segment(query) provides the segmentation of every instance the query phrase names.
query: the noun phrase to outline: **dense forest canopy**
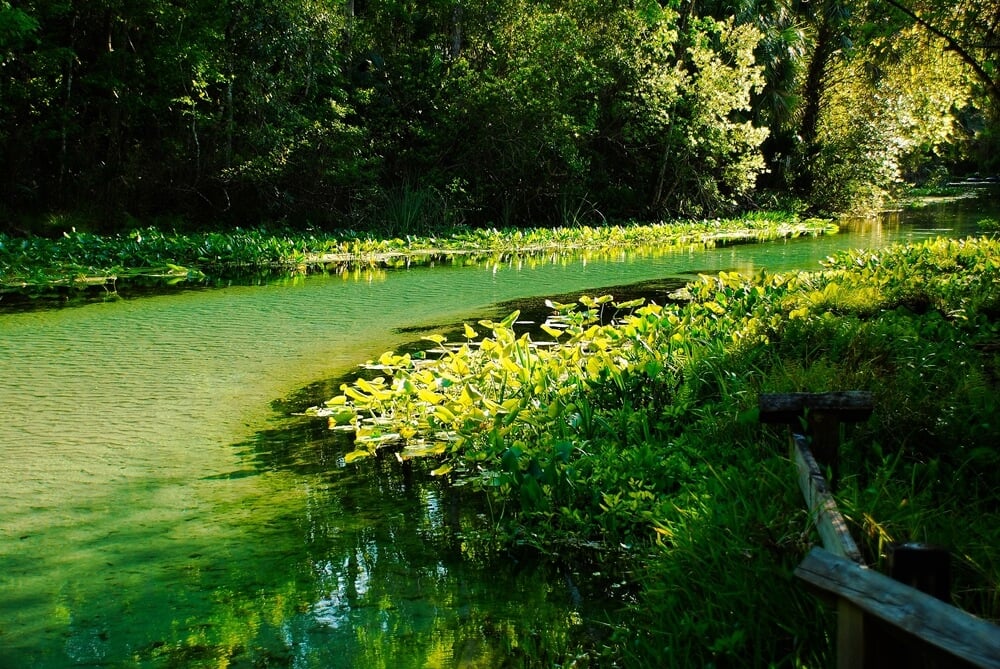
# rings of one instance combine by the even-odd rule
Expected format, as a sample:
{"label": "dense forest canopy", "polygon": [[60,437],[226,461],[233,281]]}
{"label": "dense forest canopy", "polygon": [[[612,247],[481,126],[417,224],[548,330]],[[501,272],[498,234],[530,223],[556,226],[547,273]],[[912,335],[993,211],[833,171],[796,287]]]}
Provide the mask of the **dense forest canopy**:
{"label": "dense forest canopy", "polygon": [[772,202],[788,195],[820,212],[876,205],[897,186],[955,173],[995,172],[1000,134],[1000,7],[986,0],[746,0],[737,3],[639,0],[190,0],[0,0],[0,206],[8,222],[56,212],[85,213],[109,232],[139,220],[165,216],[211,224],[282,220],[405,232],[417,220],[500,225],[713,215]]}

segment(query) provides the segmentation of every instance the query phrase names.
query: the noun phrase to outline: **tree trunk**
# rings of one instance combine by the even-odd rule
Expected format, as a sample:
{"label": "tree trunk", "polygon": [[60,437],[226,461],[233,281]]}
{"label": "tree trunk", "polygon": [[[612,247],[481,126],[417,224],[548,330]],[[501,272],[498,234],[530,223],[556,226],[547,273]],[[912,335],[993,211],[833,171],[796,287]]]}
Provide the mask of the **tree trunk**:
{"label": "tree trunk", "polygon": [[799,132],[799,143],[797,152],[798,162],[794,184],[794,190],[802,196],[808,196],[811,192],[815,181],[814,162],[819,153],[819,147],[817,141],[819,123],[826,83],[826,75],[836,49],[836,36],[829,13],[824,10],[822,21],[818,31],[812,57],[809,64],[803,89],[803,108]]}

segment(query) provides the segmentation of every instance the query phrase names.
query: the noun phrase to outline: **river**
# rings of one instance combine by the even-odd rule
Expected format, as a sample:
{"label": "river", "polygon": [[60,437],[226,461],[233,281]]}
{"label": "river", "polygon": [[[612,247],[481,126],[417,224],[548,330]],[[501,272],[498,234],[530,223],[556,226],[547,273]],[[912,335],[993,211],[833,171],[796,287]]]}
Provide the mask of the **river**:
{"label": "river", "polygon": [[468,320],[496,316],[517,301],[611,291],[638,284],[654,296],[701,272],[810,269],[836,250],[974,232],[983,204],[967,200],[853,225],[839,235],[671,254],[624,253],[612,258],[547,257],[503,263],[308,276],[256,286],[231,286],[0,315],[0,668],[115,667],[486,667],[514,657],[547,665],[603,614],[567,573],[520,562],[513,556],[483,557],[462,541],[461,527],[480,521],[482,510],[427,478],[406,479],[385,461],[344,465],[345,443],[317,420],[291,415],[336,393],[338,380],[366,359]]}

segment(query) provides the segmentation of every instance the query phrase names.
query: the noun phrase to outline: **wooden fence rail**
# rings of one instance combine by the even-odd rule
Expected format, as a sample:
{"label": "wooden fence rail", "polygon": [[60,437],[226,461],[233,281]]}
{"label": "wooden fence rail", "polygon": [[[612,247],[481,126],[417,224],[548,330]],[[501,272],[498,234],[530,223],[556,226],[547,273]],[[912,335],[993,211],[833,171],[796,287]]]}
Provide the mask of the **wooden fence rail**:
{"label": "wooden fence rail", "polygon": [[[1000,629],[929,594],[868,568],[835,501],[823,467],[837,477],[841,424],[866,420],[873,410],[870,392],[850,391],[835,393],[800,393],[760,396],[760,422],[789,424],[792,434],[791,456],[797,466],[798,482],[811,517],[822,540],[823,548],[814,548],[796,569],[794,574],[823,597],[834,600],[838,613],[836,652],[838,669],[863,669],[871,667],[963,668],[972,667],[1000,669]],[[907,578],[940,594],[948,592],[940,573],[920,573],[919,565],[915,576],[911,573]],[[918,558],[935,570],[941,567],[940,551],[915,551]]]}

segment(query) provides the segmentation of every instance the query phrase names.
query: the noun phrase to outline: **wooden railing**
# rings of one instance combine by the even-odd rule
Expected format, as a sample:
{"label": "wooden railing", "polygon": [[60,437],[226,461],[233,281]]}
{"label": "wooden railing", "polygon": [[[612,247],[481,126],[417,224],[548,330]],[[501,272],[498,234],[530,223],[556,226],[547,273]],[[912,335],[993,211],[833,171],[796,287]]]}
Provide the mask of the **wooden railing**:
{"label": "wooden railing", "polygon": [[802,393],[762,395],[759,400],[761,422],[788,424],[792,435],[791,457],[797,465],[799,486],[824,547],[814,547],[796,569],[794,574],[821,596],[834,602],[838,612],[836,646],[838,669],[860,669],[876,667],[960,668],[965,667],[1000,668],[1000,628],[948,604],[948,554],[939,549],[910,544],[895,548],[891,578],[868,567],[833,497],[832,484],[823,471],[828,470],[834,483],[838,477],[840,432],[844,423],[864,421],[872,414],[872,394],[858,391],[829,393]]}

